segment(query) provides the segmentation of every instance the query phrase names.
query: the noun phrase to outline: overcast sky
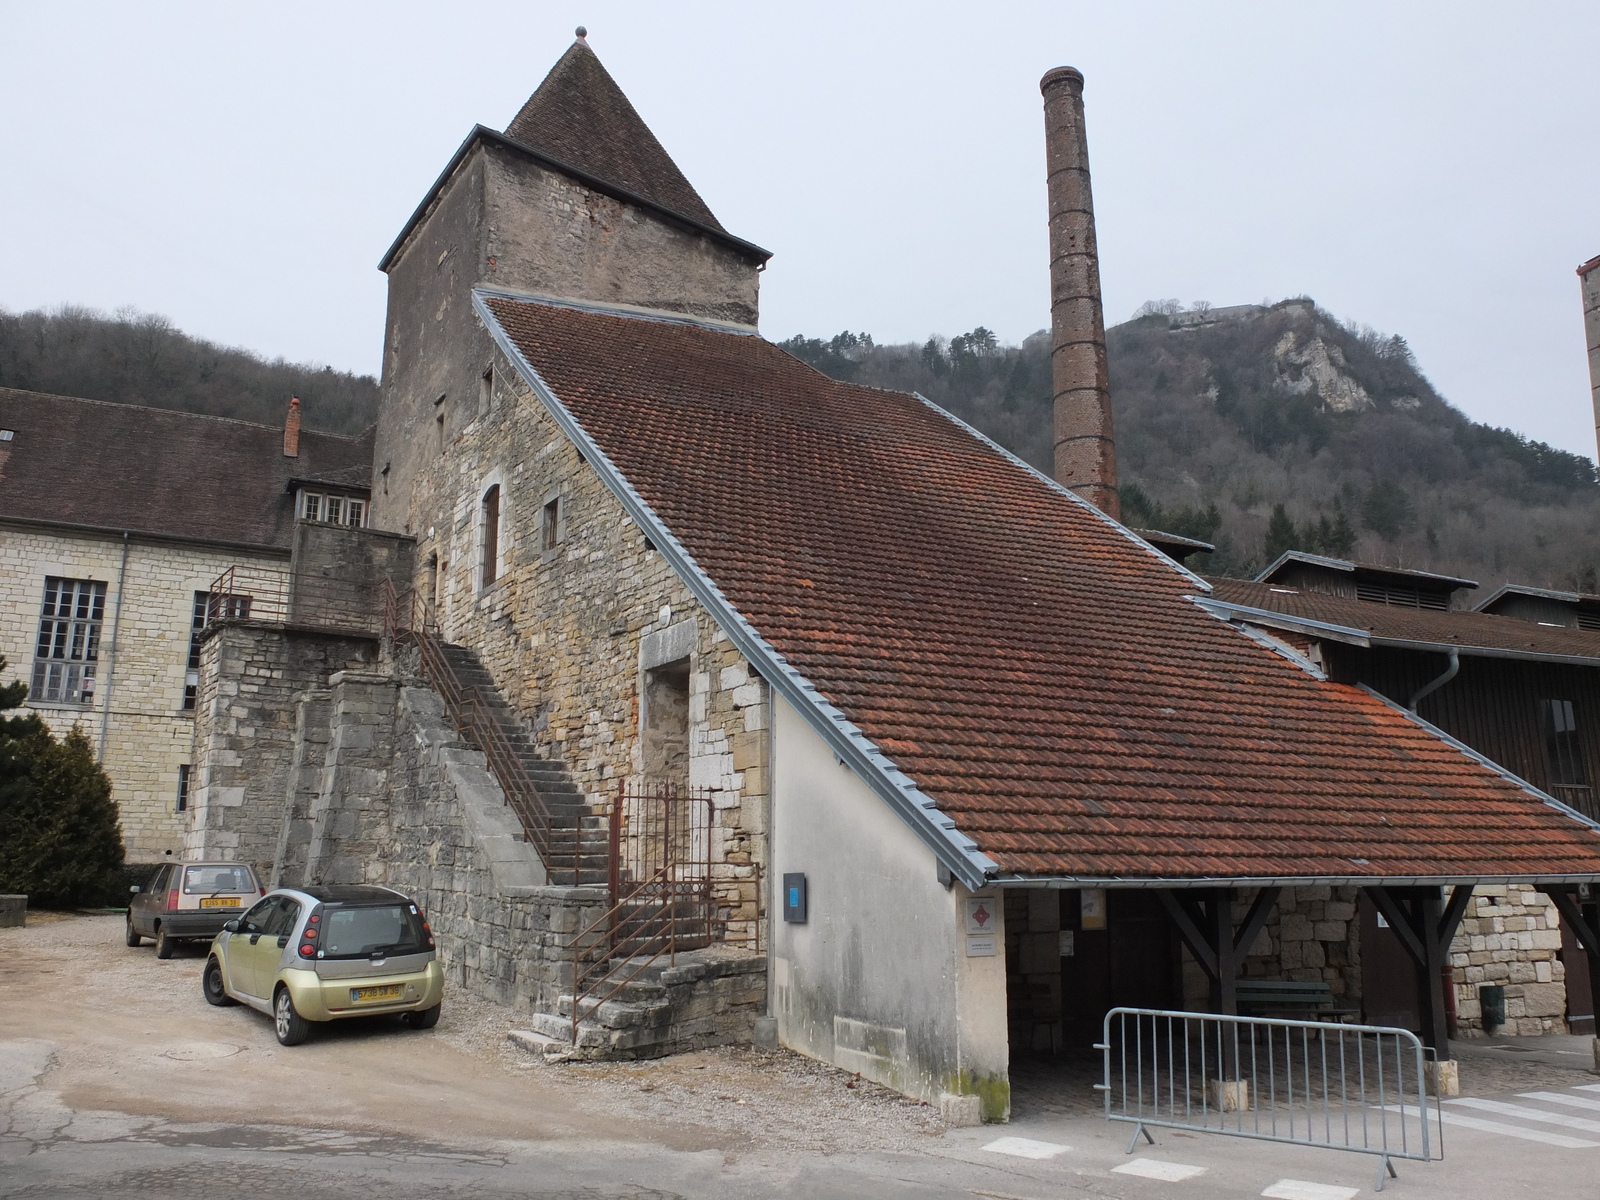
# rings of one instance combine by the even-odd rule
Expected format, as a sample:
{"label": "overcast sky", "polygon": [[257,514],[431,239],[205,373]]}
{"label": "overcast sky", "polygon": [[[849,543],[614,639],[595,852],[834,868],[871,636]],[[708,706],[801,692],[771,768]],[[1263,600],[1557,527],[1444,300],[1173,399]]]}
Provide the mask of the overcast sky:
{"label": "overcast sky", "polygon": [[727,228],[776,252],[762,283],[763,331],[771,338],[859,329],[887,342],[987,326],[1013,342],[1049,322],[1040,74],[1063,62],[1083,70],[1108,324],[1155,297],[1228,305],[1307,293],[1338,316],[1405,336],[1439,391],[1475,417],[1594,455],[1576,264],[1600,252],[1600,149],[1596,135],[1600,3],[1336,3],[748,4],[637,3],[59,4],[0,0],[0,306],[14,310],[67,303],[162,312],[187,331],[268,354],[377,371],[386,292],[375,263],[474,122],[502,129],[584,23],[597,53]]}

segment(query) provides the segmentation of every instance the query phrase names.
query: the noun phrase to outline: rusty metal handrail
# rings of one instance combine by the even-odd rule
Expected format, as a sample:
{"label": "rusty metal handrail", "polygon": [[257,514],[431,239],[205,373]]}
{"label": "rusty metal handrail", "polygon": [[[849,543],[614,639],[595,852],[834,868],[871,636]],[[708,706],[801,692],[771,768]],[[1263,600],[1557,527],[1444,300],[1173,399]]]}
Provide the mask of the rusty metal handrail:
{"label": "rusty metal handrail", "polygon": [[417,646],[425,675],[441,697],[456,728],[484,753],[489,766],[523,828],[525,840],[534,846],[553,882],[558,871],[555,855],[562,834],[570,832],[572,881],[575,886],[581,881],[582,818],[579,814],[572,831],[558,830],[532,776],[527,772],[500,723],[495,720],[479,688],[464,686],[450,665],[432,606],[424,601],[419,622],[416,588],[397,589],[387,577],[382,583],[384,635],[393,642],[410,639]]}
{"label": "rusty metal handrail", "polygon": [[[572,960],[571,1043],[577,1048],[581,1020],[603,1006],[664,956],[676,966],[679,923],[686,919],[677,912],[684,891],[691,888],[689,903],[710,905],[709,892],[696,898],[698,880],[686,883],[669,878],[671,867],[663,866],[649,879],[638,884],[582,930],[575,934],[570,944]],[[629,920],[637,925],[626,937],[656,948],[647,957],[627,956],[618,967],[611,965],[618,945],[617,919],[624,910],[653,903],[659,906],[655,916],[630,915]],[[585,966],[585,951],[598,945],[604,948],[600,957]],[[664,925],[664,931],[648,932],[652,924]],[[597,993],[608,984],[613,985],[602,996]],[[592,940],[597,932],[604,930],[603,937]],[[688,918],[704,924],[707,918]],[[584,1002],[593,998],[585,1014]]]}

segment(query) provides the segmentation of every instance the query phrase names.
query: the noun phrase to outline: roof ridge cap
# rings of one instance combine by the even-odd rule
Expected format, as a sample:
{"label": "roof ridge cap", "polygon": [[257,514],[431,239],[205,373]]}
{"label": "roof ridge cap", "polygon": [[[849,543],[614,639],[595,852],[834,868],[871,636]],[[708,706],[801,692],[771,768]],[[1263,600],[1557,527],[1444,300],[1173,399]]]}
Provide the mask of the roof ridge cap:
{"label": "roof ridge cap", "polygon": [[[282,425],[271,425],[239,418],[156,405],[122,401],[109,401],[93,398],[7,387],[0,387],[0,394],[11,393],[27,397],[150,411],[188,418],[195,418],[229,423],[281,434]],[[360,440],[366,430],[359,434],[343,434],[315,428],[306,428],[301,433],[350,441]]]}
{"label": "roof ridge cap", "polygon": [[1166,567],[1177,572],[1207,593],[1214,590],[1209,582],[1185,566],[1176,562],[1156,549],[1126,526],[966,422],[919,393],[913,391],[910,395],[963,430],[990,449],[1043,482],[1052,490],[1076,503]]}
{"label": "roof ridge cap", "polygon": [[627,319],[634,319],[696,327],[737,336],[760,336],[758,326],[673,311],[613,302],[593,301],[577,298],[556,296],[545,293],[524,292],[508,288],[480,285],[473,288],[473,295],[573,310]]}

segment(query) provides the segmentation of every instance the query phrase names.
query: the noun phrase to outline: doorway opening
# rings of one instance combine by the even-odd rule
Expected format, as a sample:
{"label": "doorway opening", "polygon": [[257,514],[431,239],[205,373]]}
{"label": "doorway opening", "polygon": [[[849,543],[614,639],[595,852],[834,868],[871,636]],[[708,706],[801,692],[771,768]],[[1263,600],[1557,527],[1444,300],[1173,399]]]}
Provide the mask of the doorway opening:
{"label": "doorway opening", "polygon": [[643,719],[642,740],[644,776],[651,782],[687,792],[689,785],[689,659],[686,657],[646,671],[643,690]]}

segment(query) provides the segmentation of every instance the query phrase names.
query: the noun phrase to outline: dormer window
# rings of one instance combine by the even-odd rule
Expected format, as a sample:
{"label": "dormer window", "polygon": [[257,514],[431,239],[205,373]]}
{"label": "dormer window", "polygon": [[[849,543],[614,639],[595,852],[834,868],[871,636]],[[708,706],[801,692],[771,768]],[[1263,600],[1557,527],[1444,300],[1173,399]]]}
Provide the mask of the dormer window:
{"label": "dormer window", "polygon": [[323,492],[314,492],[303,489],[299,493],[297,517],[307,520],[359,527],[366,525],[367,506],[366,498]]}

